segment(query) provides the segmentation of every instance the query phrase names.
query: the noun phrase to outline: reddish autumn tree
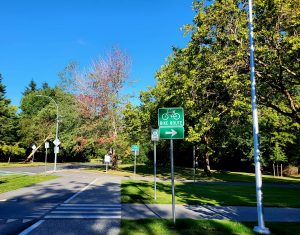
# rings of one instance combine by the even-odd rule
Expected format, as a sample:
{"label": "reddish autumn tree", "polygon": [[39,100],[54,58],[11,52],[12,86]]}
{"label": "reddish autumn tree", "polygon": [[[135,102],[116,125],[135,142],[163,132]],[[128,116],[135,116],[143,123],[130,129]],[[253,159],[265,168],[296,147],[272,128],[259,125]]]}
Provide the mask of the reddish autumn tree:
{"label": "reddish autumn tree", "polygon": [[61,86],[68,92],[74,95],[74,99],[79,105],[79,110],[81,114],[82,124],[78,134],[81,139],[86,137],[90,141],[81,141],[81,144],[92,142],[95,144],[105,144],[110,147],[112,153],[113,165],[114,169],[117,165],[117,156],[115,150],[116,144],[116,140],[120,131],[122,128],[121,122],[122,97],[120,93],[125,83],[128,76],[128,72],[130,63],[130,59],[128,55],[118,48],[114,47],[111,51],[104,56],[94,60],[92,64],[89,68],[82,70],[79,69],[77,63],[70,63],[60,75],[62,81]]}

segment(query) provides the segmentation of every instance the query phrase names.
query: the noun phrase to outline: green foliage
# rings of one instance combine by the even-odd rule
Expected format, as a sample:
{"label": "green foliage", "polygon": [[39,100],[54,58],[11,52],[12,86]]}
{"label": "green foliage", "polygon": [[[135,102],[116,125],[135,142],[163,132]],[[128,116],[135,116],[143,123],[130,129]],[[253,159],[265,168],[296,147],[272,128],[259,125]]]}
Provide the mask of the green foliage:
{"label": "green foliage", "polygon": [[[22,136],[22,146],[30,151],[30,145],[33,143],[42,144],[45,139],[53,141],[55,139],[57,112],[55,102],[58,104],[58,119],[59,121],[58,136],[61,142],[60,148],[59,161],[65,160],[67,158],[71,160],[76,147],[76,141],[77,129],[80,124],[80,120],[78,112],[78,108],[74,100],[73,96],[65,93],[59,87],[51,88],[47,87],[44,89],[40,89],[34,92],[33,91],[23,96],[21,104],[20,123],[20,133]],[[49,151],[53,151],[51,147]],[[38,152],[36,156],[39,156]],[[41,154],[42,157],[45,154]],[[43,96],[36,96],[41,95]]]}
{"label": "green foliage", "polygon": [[0,73],[0,159],[3,160],[6,158],[13,156],[19,156],[23,154],[23,149],[19,147],[19,132],[18,134],[19,129],[18,118],[16,113],[17,109],[16,107],[11,105],[9,100],[5,98],[5,93],[6,93],[4,84],[2,84],[2,77]]}
{"label": "green foliage", "polygon": [[[205,167],[209,172],[209,159],[213,159],[213,165],[224,169],[232,169],[236,168],[249,170],[252,163],[252,125],[250,91],[249,67],[248,10],[247,1],[239,0],[221,1],[217,0],[205,5],[203,1],[195,1],[193,7],[196,13],[193,24],[189,24],[184,27],[185,34],[191,34],[191,39],[185,48],[174,48],[173,53],[166,62],[156,74],[157,83],[155,87],[141,93],[141,103],[140,110],[147,127],[156,126],[157,109],[161,107],[171,107],[182,106],[185,111],[186,142],[198,146],[198,154],[202,157]],[[300,77],[299,57],[300,5],[298,0],[280,1],[272,1],[260,0],[255,2],[254,28],[255,32],[257,86],[261,149],[263,165],[267,167],[274,158],[295,162],[297,151],[292,156],[287,154],[291,149],[298,149],[296,143],[299,143],[299,117],[300,95],[299,91]]]}
{"label": "green foliage", "polygon": [[23,95],[27,95],[32,92],[36,92],[37,90],[37,85],[34,81],[33,79],[32,79],[29,84],[27,88],[26,86],[24,93],[23,91]]}

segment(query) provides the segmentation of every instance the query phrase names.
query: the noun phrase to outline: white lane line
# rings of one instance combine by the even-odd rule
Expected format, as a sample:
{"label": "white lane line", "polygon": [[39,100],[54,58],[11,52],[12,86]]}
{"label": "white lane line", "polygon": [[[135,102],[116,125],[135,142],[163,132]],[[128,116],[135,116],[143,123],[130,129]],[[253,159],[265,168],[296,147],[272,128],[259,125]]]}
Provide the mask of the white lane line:
{"label": "white lane line", "polygon": [[46,221],[44,220],[40,220],[38,221],[34,224],[29,227],[25,230],[18,235],[26,235],[28,234],[43,223],[44,222]]}
{"label": "white lane line", "polygon": [[45,216],[44,218],[49,219],[120,219],[121,217],[121,215],[115,216],[108,216],[110,215],[105,216],[89,215],[68,215],[70,216],[66,215],[65,216],[47,215],[49,216]]}
{"label": "white lane line", "polygon": [[73,195],[68,199],[65,201],[64,202],[64,203],[68,203],[73,199],[83,192],[84,191],[91,185],[97,181],[97,177],[96,179],[92,181],[92,182],[83,188],[78,192]]}
{"label": "white lane line", "polygon": [[15,202],[18,200],[16,199],[0,199],[0,202]]}

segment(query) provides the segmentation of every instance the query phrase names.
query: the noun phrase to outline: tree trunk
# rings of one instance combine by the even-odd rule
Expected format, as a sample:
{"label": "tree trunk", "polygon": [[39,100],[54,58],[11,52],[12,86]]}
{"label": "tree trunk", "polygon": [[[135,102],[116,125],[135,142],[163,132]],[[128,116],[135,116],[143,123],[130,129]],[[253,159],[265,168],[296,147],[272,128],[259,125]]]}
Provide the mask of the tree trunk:
{"label": "tree trunk", "polygon": [[276,176],[275,165],[273,161],[273,172],[274,178]]}
{"label": "tree trunk", "polygon": [[204,165],[204,170],[207,176],[211,176],[211,171],[210,167],[209,154],[208,142],[208,138],[205,134],[202,140],[204,141],[201,141],[205,144],[204,157],[203,155]]}
{"label": "tree trunk", "polygon": [[276,163],[277,171],[277,175],[279,178],[279,170],[278,163]]}
{"label": "tree trunk", "polygon": [[112,169],[115,170],[118,168],[118,157],[113,148],[112,147],[112,152],[111,150],[112,154],[112,157],[111,155],[112,161]]}
{"label": "tree trunk", "polygon": [[8,165],[10,163],[11,155],[9,155],[8,161]]}
{"label": "tree trunk", "polygon": [[283,175],[282,162],[281,165],[281,178]]}

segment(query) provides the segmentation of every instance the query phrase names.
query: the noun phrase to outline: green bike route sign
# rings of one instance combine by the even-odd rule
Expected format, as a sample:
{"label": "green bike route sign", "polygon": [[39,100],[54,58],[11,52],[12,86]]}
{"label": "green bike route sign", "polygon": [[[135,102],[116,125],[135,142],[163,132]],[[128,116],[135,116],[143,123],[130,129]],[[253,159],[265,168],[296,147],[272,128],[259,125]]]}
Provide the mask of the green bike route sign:
{"label": "green bike route sign", "polygon": [[183,108],[179,107],[175,107],[177,108],[160,108],[158,111],[158,115],[159,135],[160,139],[183,139],[184,137],[184,112]]}
{"label": "green bike route sign", "polygon": [[184,126],[184,112],[183,108],[179,107],[175,107],[177,108],[159,108],[158,111],[158,125],[159,127],[166,126],[171,127]]}

